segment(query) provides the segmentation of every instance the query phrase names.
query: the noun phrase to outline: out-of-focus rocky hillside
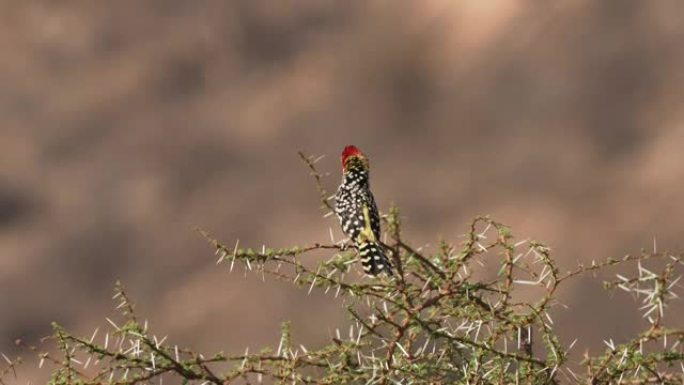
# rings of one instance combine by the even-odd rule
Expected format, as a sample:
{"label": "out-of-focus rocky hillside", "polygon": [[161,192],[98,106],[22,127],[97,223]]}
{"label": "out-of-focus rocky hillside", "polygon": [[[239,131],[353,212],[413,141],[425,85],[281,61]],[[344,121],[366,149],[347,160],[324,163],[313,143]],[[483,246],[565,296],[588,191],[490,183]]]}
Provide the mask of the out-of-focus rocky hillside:
{"label": "out-of-focus rocky hillside", "polygon": [[[313,345],[328,337],[327,326],[346,323],[339,305],[323,295],[308,295],[287,285],[216,268],[211,248],[192,229],[199,225],[227,243],[239,238],[242,245],[286,246],[327,240],[330,225],[340,234],[333,219],[321,219],[315,188],[295,150],[328,155],[318,165],[332,174],[325,182],[332,191],[339,179],[338,153],[345,144],[355,143],[371,156],[375,194],[382,211],[394,200],[403,209],[408,237],[418,244],[434,243],[440,235],[457,241],[474,214],[489,214],[512,227],[518,236],[547,241],[565,268],[596,257],[617,256],[653,247],[682,250],[684,199],[684,3],[673,1],[456,2],[443,0],[354,2],[308,1],[188,1],[104,2],[5,1],[0,6],[0,351],[18,355],[12,341],[18,337],[34,344],[48,332],[52,319],[88,335],[112,313],[111,290],[116,279],[122,280],[159,333],[201,351],[239,351],[277,342],[279,322],[293,319],[295,338]],[[627,296],[602,294],[599,283],[577,285],[561,294],[572,311],[557,311],[556,325],[585,346],[598,347],[598,335],[618,339],[637,329],[639,318]],[[22,374],[40,383],[46,374],[27,364]]]}

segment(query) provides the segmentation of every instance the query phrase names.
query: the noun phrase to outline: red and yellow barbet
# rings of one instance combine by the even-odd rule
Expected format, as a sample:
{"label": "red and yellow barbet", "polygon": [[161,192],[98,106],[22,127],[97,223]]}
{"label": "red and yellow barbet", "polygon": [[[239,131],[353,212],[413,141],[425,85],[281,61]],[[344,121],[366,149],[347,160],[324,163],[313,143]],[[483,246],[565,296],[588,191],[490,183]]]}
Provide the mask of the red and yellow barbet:
{"label": "red and yellow barbet", "polygon": [[375,276],[383,272],[392,275],[391,265],[383,250],[380,240],[380,219],[377,207],[369,185],[369,164],[368,159],[356,146],[346,146],[343,151],[341,157],[343,172],[342,182],[337,191],[335,198],[336,203],[335,212],[339,220],[343,231],[349,238],[358,251],[365,273]]}

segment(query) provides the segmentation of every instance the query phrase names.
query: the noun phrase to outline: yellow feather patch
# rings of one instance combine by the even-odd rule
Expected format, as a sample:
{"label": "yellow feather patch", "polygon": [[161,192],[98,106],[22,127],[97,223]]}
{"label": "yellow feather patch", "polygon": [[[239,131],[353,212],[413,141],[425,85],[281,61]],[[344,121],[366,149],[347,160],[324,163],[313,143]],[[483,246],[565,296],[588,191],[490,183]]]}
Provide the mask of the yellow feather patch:
{"label": "yellow feather patch", "polygon": [[359,233],[359,240],[369,240],[375,242],[377,242],[375,235],[370,225],[371,223],[369,211],[368,207],[364,204],[362,209],[365,222],[363,230]]}

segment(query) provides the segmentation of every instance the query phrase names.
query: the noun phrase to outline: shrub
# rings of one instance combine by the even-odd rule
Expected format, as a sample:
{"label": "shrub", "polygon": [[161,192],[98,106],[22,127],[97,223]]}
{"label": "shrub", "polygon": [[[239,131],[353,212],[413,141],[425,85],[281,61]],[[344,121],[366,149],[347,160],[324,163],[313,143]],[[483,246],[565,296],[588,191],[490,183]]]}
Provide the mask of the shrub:
{"label": "shrub", "polygon": [[[204,355],[154,337],[146,322],[140,322],[125,289],[117,283],[114,297],[121,312],[121,322],[108,319],[111,329],[80,338],[56,324],[51,339],[60,355],[40,353],[41,363],[53,363],[51,384],[135,384],[171,382],[206,384],[250,383],[262,382],[284,384],[548,384],[568,383],[613,384],[682,384],[684,366],[681,345],[684,331],[665,326],[664,313],[680,276],[676,272],[683,257],[664,253],[645,253],[597,262],[561,273],[548,248],[539,242],[516,240],[507,227],[485,216],[473,219],[460,245],[443,239],[433,251],[415,248],[403,237],[399,209],[393,206],[383,218],[387,234],[386,245],[394,264],[395,277],[358,278],[356,253],[341,243],[317,243],[308,246],[257,250],[224,244],[200,230],[214,248],[222,264],[293,283],[305,292],[319,290],[341,300],[352,322],[349,331],[339,332],[324,346],[306,347],[292,340],[289,323],[283,324],[279,345],[230,357],[224,354]],[[646,330],[620,344],[605,340],[608,349],[596,356],[587,356],[580,362],[569,362],[568,355],[574,344],[561,344],[548,311],[555,306],[558,289],[579,275],[600,271],[622,264],[636,264],[634,276],[619,276],[604,285],[609,289],[620,289],[642,299]],[[331,210],[313,159],[300,153],[317,182],[324,209]],[[325,250],[331,257],[315,266],[302,262],[315,250]],[[661,261],[659,271],[646,270],[642,261]],[[1,374],[6,375],[15,368],[13,363]],[[570,367],[582,367],[581,374]]]}

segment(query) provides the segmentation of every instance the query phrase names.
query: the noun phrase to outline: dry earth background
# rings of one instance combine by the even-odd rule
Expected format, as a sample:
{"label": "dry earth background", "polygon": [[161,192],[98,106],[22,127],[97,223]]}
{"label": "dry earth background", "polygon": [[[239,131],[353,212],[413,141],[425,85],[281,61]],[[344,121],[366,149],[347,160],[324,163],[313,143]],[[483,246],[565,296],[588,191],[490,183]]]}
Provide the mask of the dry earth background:
{"label": "dry earth background", "polygon": [[[334,220],[321,218],[315,188],[295,150],[327,155],[318,166],[333,175],[325,183],[333,190],[339,179],[338,153],[345,144],[355,143],[371,155],[374,189],[382,211],[394,200],[403,209],[408,237],[418,244],[434,243],[440,235],[457,241],[472,216],[485,213],[513,227],[516,235],[547,241],[565,268],[596,257],[619,256],[651,247],[655,235],[660,249],[684,250],[682,218],[684,211],[684,3],[680,1],[391,1],[88,1],[0,1],[0,351],[16,356],[15,337],[36,344],[54,319],[87,336],[113,312],[110,300],[114,280],[121,279],[158,333],[203,352],[234,351],[277,344],[280,321],[293,319],[295,339],[316,346],[346,321],[339,304],[322,295],[308,295],[285,284],[233,273],[215,265],[211,248],[191,229],[198,224],[229,244],[239,237],[242,245],[286,246],[327,240],[330,225],[340,236]],[[566,341],[578,336],[583,348],[599,349],[602,337],[624,338],[641,326],[632,298],[602,292],[597,281],[581,280],[561,295],[571,310],[558,309],[554,318]],[[29,363],[21,369],[22,379],[42,383],[49,373]]]}

